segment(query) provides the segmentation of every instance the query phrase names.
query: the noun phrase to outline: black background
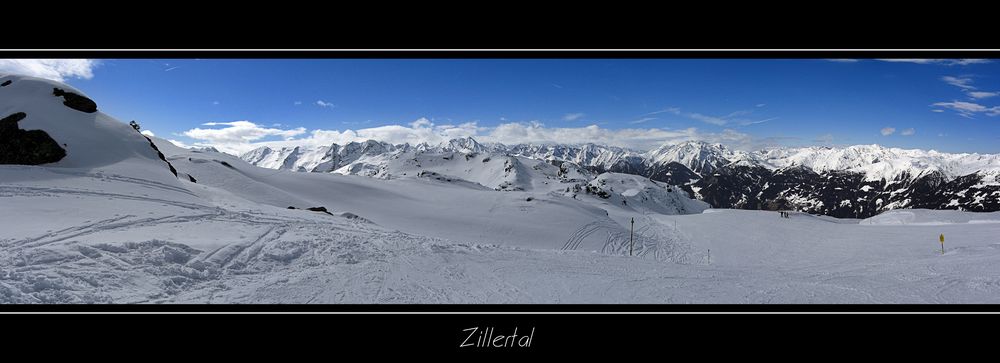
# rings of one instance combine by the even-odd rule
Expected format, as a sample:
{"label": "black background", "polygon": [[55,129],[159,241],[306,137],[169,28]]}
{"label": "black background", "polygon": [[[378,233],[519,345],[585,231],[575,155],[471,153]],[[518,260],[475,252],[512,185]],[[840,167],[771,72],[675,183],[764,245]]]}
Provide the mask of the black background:
{"label": "black background", "polygon": [[[793,361],[892,360],[992,359],[996,315],[940,313],[1000,311],[997,306],[983,305],[694,306],[621,305],[571,306],[266,306],[0,306],[0,310],[18,313],[0,315],[0,347],[5,348],[4,360],[16,361],[32,357],[92,360],[123,358],[128,360],[183,361],[196,359],[305,361],[380,360],[399,355],[415,361],[457,353],[476,360],[483,353],[503,353],[519,356],[550,354],[560,360],[577,356],[592,359],[672,361],[690,360]],[[872,3],[744,4],[704,3],[701,8],[676,4],[668,6],[579,4],[548,8],[538,4],[497,3],[430,5],[421,2],[408,5],[378,3],[367,9],[348,4],[242,3],[217,5],[183,2],[97,5],[97,3],[38,3],[34,10],[11,4],[0,17],[3,49],[32,49],[28,52],[4,52],[3,57],[461,57],[923,57],[946,58],[993,57],[997,54],[973,51],[939,53],[928,49],[1000,49],[992,11],[982,5],[939,3],[876,6]],[[537,328],[531,349],[459,349],[463,328],[494,326],[499,330]],[[454,52],[295,53],[229,52],[222,49],[345,49],[450,49]],[[562,52],[557,49],[753,49],[757,52],[634,52],[624,53]],[[541,53],[471,52],[466,49],[541,49]],[[179,54],[166,49],[202,49]],[[914,52],[885,52],[890,49],[918,49]],[[604,315],[580,314],[589,311],[617,313]],[[856,52],[833,52],[828,49],[852,49]],[[776,53],[759,49],[786,49]],[[924,310],[940,314],[915,314]],[[52,314],[60,310],[76,314]]]}
{"label": "black background", "polygon": [[[414,314],[290,314],[124,315],[22,315],[4,317],[4,346],[8,352],[80,359],[123,357],[139,360],[182,361],[193,359],[220,358],[224,361],[277,359],[281,361],[381,360],[399,356],[417,359],[450,355],[477,357],[484,354],[531,355],[545,354],[562,359],[574,357],[595,359],[613,354],[615,361],[627,357],[657,361],[719,360],[764,361],[793,359],[811,361],[890,359],[894,362],[909,358],[958,360],[964,357],[988,360],[993,355],[995,315],[958,315],[780,314],[614,314],[608,315],[512,314]],[[500,331],[518,327],[519,334],[535,326],[536,331],[531,348],[479,349],[458,347],[464,338],[463,328],[494,326]]]}

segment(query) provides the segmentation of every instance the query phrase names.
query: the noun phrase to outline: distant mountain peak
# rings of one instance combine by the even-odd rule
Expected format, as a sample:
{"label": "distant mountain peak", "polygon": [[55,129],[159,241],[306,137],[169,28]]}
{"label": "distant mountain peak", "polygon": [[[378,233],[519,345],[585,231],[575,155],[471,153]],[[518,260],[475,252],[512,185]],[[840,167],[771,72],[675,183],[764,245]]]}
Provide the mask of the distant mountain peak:
{"label": "distant mountain peak", "polygon": [[488,149],[478,142],[472,137],[465,137],[448,140],[449,141],[441,146],[441,147],[450,151],[455,151],[465,153],[474,153],[483,152]]}

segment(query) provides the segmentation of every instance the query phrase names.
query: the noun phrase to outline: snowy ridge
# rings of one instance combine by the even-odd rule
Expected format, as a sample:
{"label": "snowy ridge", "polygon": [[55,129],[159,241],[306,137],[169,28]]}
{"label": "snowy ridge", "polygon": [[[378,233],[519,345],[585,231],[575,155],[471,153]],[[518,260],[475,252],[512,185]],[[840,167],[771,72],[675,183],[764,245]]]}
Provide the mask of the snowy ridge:
{"label": "snowy ridge", "polygon": [[631,164],[642,163],[642,155],[636,152],[618,147],[602,146],[594,144],[587,144],[580,146],[556,145],[543,145],[521,144],[508,147],[499,143],[495,149],[511,154],[524,157],[543,160],[555,160],[572,162],[578,165],[610,169],[615,165],[622,162]]}
{"label": "snowy ridge", "polygon": [[977,173],[995,175],[1000,169],[1000,154],[952,154],[914,149],[887,148],[877,145],[856,145],[842,148],[812,147],[793,149],[772,149],[760,151],[758,154],[766,166],[777,168],[799,165],[807,166],[816,171],[842,170],[863,173],[867,180],[896,180],[903,176],[915,178],[934,172],[942,173],[949,180],[959,176]]}
{"label": "snowy ridge", "polygon": [[[392,145],[370,141],[348,144],[353,149],[369,147],[357,156],[336,156],[329,151],[341,150],[338,144],[305,153],[301,148],[273,150],[262,148],[243,156],[244,160],[259,166],[285,170],[330,172],[386,178],[420,172],[412,169],[421,163],[403,164],[397,160],[417,160],[428,155],[431,159],[454,153],[457,159],[479,158],[485,160],[515,157],[521,165],[529,160],[572,163],[592,176],[605,172],[633,174],[680,187],[689,194],[718,208],[765,209],[785,208],[838,217],[865,218],[887,210],[903,208],[958,209],[977,211],[1000,211],[1000,155],[956,154],[865,145],[842,147],[771,148],[750,152],[729,149],[723,145],[694,141],[662,146],[646,152],[589,144],[580,145],[480,144],[469,137],[435,145]],[[489,164],[464,164],[461,170],[428,170],[433,172],[502,190],[529,190],[535,178],[523,173],[504,173],[504,178],[483,179],[483,175],[496,172]]]}
{"label": "snowy ridge", "polygon": [[[978,173],[985,176],[984,183],[1000,184],[1000,154],[954,154],[914,149],[887,148],[877,145],[858,145],[839,148],[826,147],[772,148],[750,152],[729,149],[723,145],[694,141],[667,145],[642,153],[622,148],[590,144],[574,145],[492,144],[485,146],[470,138],[461,138],[434,146],[421,144],[414,147],[407,144],[395,145],[373,141],[349,144],[342,149],[364,149],[362,154],[366,156],[410,150],[421,152],[445,152],[510,154],[534,159],[568,161],[583,166],[610,170],[624,165],[639,169],[676,162],[698,173],[711,173],[724,166],[731,165],[755,166],[775,170],[796,166],[804,166],[818,172],[833,171],[848,171],[864,174],[867,181],[913,179],[933,173],[941,173],[947,181],[960,176]],[[357,157],[344,155],[339,145],[311,148],[300,147],[272,149],[265,146],[244,154],[241,158],[254,165],[267,168],[287,170],[329,172],[355,161]],[[340,166],[333,168],[328,167],[330,162]]]}

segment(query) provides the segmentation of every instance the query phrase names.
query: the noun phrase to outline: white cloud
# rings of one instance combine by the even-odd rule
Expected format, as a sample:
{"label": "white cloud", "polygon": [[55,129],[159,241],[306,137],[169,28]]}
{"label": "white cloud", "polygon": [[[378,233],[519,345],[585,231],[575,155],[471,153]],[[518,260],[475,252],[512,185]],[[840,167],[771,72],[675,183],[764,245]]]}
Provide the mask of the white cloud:
{"label": "white cloud", "polygon": [[906,63],[925,64],[933,64],[951,66],[958,65],[965,66],[963,65],[977,64],[990,63],[990,60],[986,59],[907,59],[900,58],[896,59],[877,59],[886,62]]}
{"label": "white cloud", "polygon": [[767,122],[777,119],[777,117],[773,117],[771,118],[759,120],[740,120],[739,123],[740,126],[746,126],[764,123]]}
{"label": "white cloud", "polygon": [[685,117],[707,123],[720,126],[726,124],[727,122],[724,118],[720,117],[709,116],[697,113],[682,112],[680,108],[672,107],[663,110],[651,112],[642,116],[646,116],[664,113],[668,113]]}
{"label": "white cloud", "polygon": [[646,118],[642,118],[632,121],[630,121],[629,124],[639,124],[658,119],[655,117],[644,117]]}
{"label": "white cloud", "polygon": [[148,130],[143,130],[142,129],[141,134],[151,137],[154,137],[155,135],[152,131]]}
{"label": "white cloud", "polygon": [[961,65],[978,64],[982,64],[991,63],[991,60],[987,59],[960,59],[954,60],[954,59],[947,62],[950,65]]}
{"label": "white cloud", "polygon": [[966,92],[971,98],[976,99],[980,99],[994,97],[998,95],[1000,95],[1000,93],[996,92],[974,91],[970,92]]}
{"label": "white cloud", "polygon": [[944,112],[944,110],[940,109],[932,109],[931,112],[940,113]]}
{"label": "white cloud", "polygon": [[74,78],[89,79],[93,78],[93,70],[98,66],[99,62],[95,60],[83,59],[0,59],[0,73],[9,73],[44,78],[61,82],[68,78]]}
{"label": "white cloud", "polygon": [[[480,127],[475,121],[456,125],[438,125],[424,117],[406,125],[389,125],[353,130],[306,130],[302,128],[287,130],[264,128],[251,122],[243,121],[220,123],[207,123],[206,126],[227,126],[219,129],[191,129],[182,134],[198,141],[193,146],[212,146],[222,151],[239,154],[263,145],[274,146],[322,146],[336,143],[341,145],[354,141],[376,140],[397,144],[407,143],[414,145],[424,142],[434,145],[459,137],[474,137],[481,142],[498,142],[507,144],[530,143],[547,143],[576,144],[591,143],[639,149],[651,149],[667,143],[676,143],[692,140],[702,140],[715,143],[722,143],[739,148],[751,148],[756,141],[751,136],[729,129],[714,133],[704,133],[694,128],[678,129],[648,128],[608,129],[593,125],[582,127],[548,127],[538,122],[516,122],[504,123],[494,127]],[[261,141],[267,136],[279,136],[285,140]]]}
{"label": "white cloud", "polygon": [[907,63],[926,64],[930,64],[939,63],[942,59],[878,59],[878,60],[886,62]]}
{"label": "white cloud", "polygon": [[968,76],[955,77],[953,76],[944,76],[941,80],[951,85],[961,88],[964,93],[970,98],[975,100],[993,97],[1000,95],[998,92],[981,91],[977,91],[977,87],[973,86],[973,78]]}
{"label": "white cloud", "polygon": [[580,119],[586,114],[582,113],[569,113],[565,115],[561,118],[565,121],[575,121]]}
{"label": "white cloud", "polygon": [[297,106],[297,105],[301,105],[302,103],[302,101],[295,101],[293,104]]}
{"label": "white cloud", "polygon": [[946,108],[955,111],[960,115],[967,118],[972,118],[975,114],[984,113],[989,116],[995,116],[1000,115],[1000,106],[987,107],[973,102],[957,101],[950,102],[938,102],[931,105],[934,106]]}
{"label": "white cloud", "polygon": [[485,141],[509,144],[526,143],[545,143],[578,144],[591,143],[623,147],[643,150],[655,148],[666,143],[678,143],[691,140],[702,140],[715,143],[723,143],[738,147],[746,147],[754,141],[750,136],[730,129],[726,129],[719,133],[703,133],[692,127],[684,129],[644,128],[633,128],[612,130],[593,125],[584,127],[566,128],[557,128],[549,127],[537,122],[528,123],[512,123],[502,124],[494,128],[486,128],[477,138]]}
{"label": "white cloud", "polygon": [[711,124],[720,126],[725,124],[728,122],[723,118],[705,115],[698,113],[688,113],[687,117],[700,121]]}
{"label": "white cloud", "polygon": [[407,126],[399,125],[388,125],[354,130],[348,129],[343,131],[333,130],[311,130],[310,137],[303,140],[314,145],[328,145],[332,143],[345,144],[353,141],[376,140],[396,144],[408,143],[414,145],[425,142],[435,145],[455,138],[475,136],[481,130],[474,121],[457,125],[436,125],[431,121],[425,118],[420,118]]}
{"label": "white cloud", "polygon": [[321,107],[327,107],[332,108],[336,107],[336,105],[326,102],[322,100],[317,100],[315,104]]}
{"label": "white cloud", "polygon": [[[884,59],[876,59],[884,62],[903,63],[926,64],[933,64],[951,66],[959,65],[961,66],[973,64],[982,64],[992,62],[988,59],[930,59],[918,58],[914,59],[900,58],[882,58]],[[826,61],[844,63],[855,63],[861,61],[858,59],[826,59]]]}
{"label": "white cloud", "polygon": [[977,89],[970,84],[974,81],[969,77],[963,77],[945,76],[941,78],[945,82],[949,84],[963,89],[964,90],[970,90]]}
{"label": "white cloud", "polygon": [[208,129],[196,128],[183,132],[182,134],[193,139],[200,140],[206,145],[214,146],[223,151],[231,151],[239,149],[241,146],[271,136],[277,136],[287,140],[306,133],[306,128],[297,128],[288,130],[284,130],[275,128],[267,128],[248,121],[235,121],[233,122],[209,122],[202,125],[207,126],[227,126],[227,127],[216,129]]}
{"label": "white cloud", "polygon": [[[743,110],[735,111],[723,116],[715,116],[707,115],[695,112],[683,112],[680,108],[672,107],[661,110],[648,113],[640,116],[648,116],[665,113],[681,116],[702,122],[718,126],[724,126],[731,123],[744,126],[761,123],[773,120],[774,118],[759,120],[754,120],[743,117],[753,114],[754,110]],[[754,108],[761,108],[766,104],[759,104]]]}
{"label": "white cloud", "polygon": [[767,105],[763,103],[761,103],[754,106],[758,108],[764,107]]}
{"label": "white cloud", "polygon": [[900,134],[903,136],[910,136],[915,134],[915,129],[913,128],[909,128],[902,130]]}
{"label": "white cloud", "polygon": [[214,105],[218,105],[221,103],[218,101],[213,101],[212,104]]}
{"label": "white cloud", "polygon": [[880,130],[881,135],[886,136],[893,135],[891,134],[895,133],[896,129],[892,127],[885,127]]}
{"label": "white cloud", "polygon": [[650,112],[642,115],[643,116],[647,116],[664,113],[668,113],[677,115],[681,115],[681,112],[679,108],[674,107],[670,107],[662,110]]}

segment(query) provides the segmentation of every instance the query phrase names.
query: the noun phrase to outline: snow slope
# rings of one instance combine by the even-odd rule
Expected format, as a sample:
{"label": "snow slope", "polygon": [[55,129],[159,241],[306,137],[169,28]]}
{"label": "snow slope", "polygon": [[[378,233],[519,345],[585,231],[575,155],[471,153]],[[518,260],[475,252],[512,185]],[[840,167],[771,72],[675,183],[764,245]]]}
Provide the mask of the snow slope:
{"label": "snow slope", "polygon": [[[420,236],[343,216],[272,207],[242,199],[210,186],[189,184],[198,201],[187,203],[163,199],[181,194],[123,180],[97,181],[90,187],[77,178],[74,191],[0,183],[5,234],[0,240],[0,301],[30,303],[178,302],[195,303],[843,303],[1000,303],[1000,240],[1000,224],[926,226],[871,226],[833,223],[802,214],[781,220],[775,212],[716,210],[712,213],[677,216],[650,214],[636,218],[636,257],[626,257],[628,248],[619,242],[598,250],[582,247],[530,248],[478,244]],[[948,252],[941,256],[936,238],[940,232],[948,236]],[[612,237],[597,225],[575,232]],[[125,195],[99,191],[107,188],[135,190]],[[136,193],[150,194],[148,198],[133,198]],[[112,203],[116,208],[94,208]]]}
{"label": "snow slope", "polygon": [[991,223],[1000,223],[1000,212],[980,213],[967,213],[951,210],[939,210],[912,209],[908,210],[899,210],[889,211],[873,217],[860,221],[861,224],[870,225],[937,225],[960,224]]}
{"label": "snow slope", "polygon": [[619,206],[626,213],[675,215],[682,214],[698,214],[709,208],[708,204],[691,198],[685,191],[679,188],[634,175],[614,173],[603,173],[588,183],[588,187],[595,193],[602,193],[597,196],[606,200],[609,205]]}
{"label": "snow slope", "polygon": [[[445,151],[420,151],[412,150],[394,155],[381,162],[374,164],[364,160],[352,163],[334,171],[339,174],[372,176],[385,179],[405,179],[419,178],[448,181],[453,180],[461,180],[473,183],[492,190],[511,191],[548,191],[560,189],[563,184],[586,182],[593,178],[592,173],[571,163],[553,162],[514,156],[507,156],[485,153],[464,153]],[[358,172],[366,169],[370,172]]]}
{"label": "snow slope", "polygon": [[83,92],[61,83],[44,79],[24,76],[0,75],[0,83],[11,81],[9,85],[0,88],[0,118],[21,111],[28,115],[18,123],[19,128],[27,130],[43,130],[66,150],[66,158],[46,166],[67,173],[107,173],[122,176],[138,175],[150,180],[174,186],[178,185],[176,179],[145,138],[129,126],[99,111],[95,113],[85,113],[63,106],[63,98],[53,96],[53,89],[58,88],[85,96]]}
{"label": "snow slope", "polygon": [[[557,248],[580,226],[595,220],[607,220],[607,213],[597,206],[545,190],[500,192],[490,188],[473,186],[456,177],[435,177],[431,174],[417,175],[422,168],[415,169],[406,175],[384,179],[325,173],[303,173],[254,167],[235,157],[220,153],[180,149],[171,151],[167,158],[182,172],[189,172],[201,185],[215,187],[254,202],[282,208],[293,206],[299,208],[322,206],[338,213],[352,213],[379,225],[405,232],[471,243],[512,245],[541,248]],[[427,157],[439,162],[437,170],[448,171],[452,162],[482,164],[482,160],[446,160],[437,154]],[[502,173],[504,160],[492,161]],[[483,178],[493,178],[477,174],[481,179],[469,178],[488,184]]]}

